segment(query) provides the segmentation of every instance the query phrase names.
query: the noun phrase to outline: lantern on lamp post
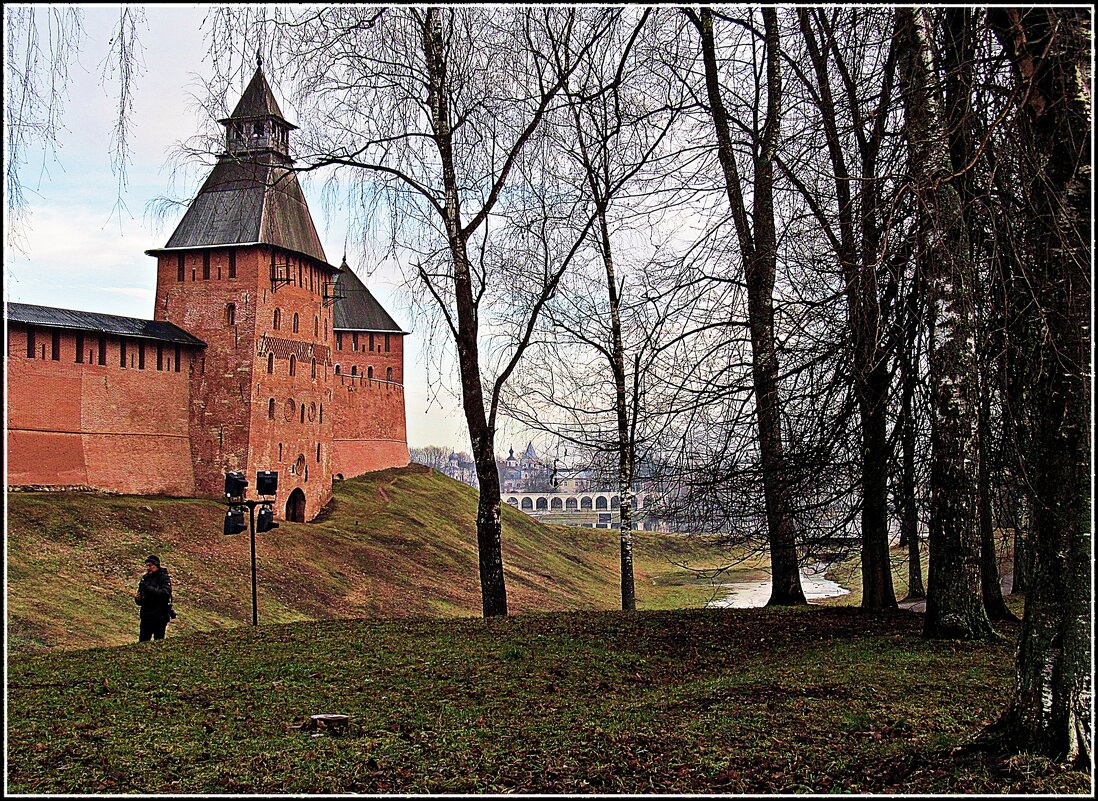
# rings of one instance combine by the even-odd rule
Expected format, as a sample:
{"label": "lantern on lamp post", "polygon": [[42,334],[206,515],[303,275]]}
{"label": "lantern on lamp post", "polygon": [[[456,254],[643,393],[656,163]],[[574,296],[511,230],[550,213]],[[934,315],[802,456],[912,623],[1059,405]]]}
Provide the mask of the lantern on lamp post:
{"label": "lantern on lamp post", "polygon": [[[257,627],[258,617],[257,594],[256,554],[255,535],[257,531],[262,533],[278,527],[273,518],[273,501],[269,499],[253,500],[243,498],[249,483],[242,472],[228,472],[225,481],[225,496],[229,505],[226,515],[223,533],[227,535],[234,535],[242,532],[249,527],[250,535],[252,593],[252,625]],[[277,479],[278,475],[276,471],[257,471],[256,492],[262,496],[274,496],[277,492]],[[249,526],[244,523],[244,508],[249,510]],[[257,521],[256,507],[260,509]]]}

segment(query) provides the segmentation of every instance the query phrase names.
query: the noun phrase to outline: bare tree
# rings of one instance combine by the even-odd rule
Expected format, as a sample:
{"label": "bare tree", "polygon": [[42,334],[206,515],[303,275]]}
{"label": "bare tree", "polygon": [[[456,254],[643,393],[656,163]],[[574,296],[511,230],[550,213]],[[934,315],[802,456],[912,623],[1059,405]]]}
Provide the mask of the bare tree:
{"label": "bare tree", "polygon": [[[824,132],[834,185],[837,225],[832,224],[814,198],[809,196],[832,243],[844,280],[851,344],[852,378],[859,411],[861,435],[861,553],[864,609],[883,609],[896,607],[889,556],[887,465],[890,453],[887,435],[889,373],[878,274],[885,253],[880,221],[881,187],[878,165],[893,96],[894,49],[883,42],[862,52],[863,59],[884,53],[877,84],[856,81],[838,43],[832,11],[800,9],[797,17],[816,79],[809,84]],[[840,95],[846,98],[851,137],[844,137],[831,85],[832,62],[840,78]],[[850,138],[857,144],[854,169],[849,168],[843,141]],[[867,114],[860,94],[871,87],[878,98]],[[853,8],[849,13],[854,16],[865,13]]]}
{"label": "bare tree", "polygon": [[987,135],[994,133],[994,119],[983,123],[978,119],[976,106],[982,94],[976,86],[980,39],[976,12],[972,9],[950,8],[942,11],[941,81],[944,91],[944,111],[954,183],[959,195],[973,263],[974,327],[976,345],[978,474],[977,487],[977,511],[980,535],[981,596],[988,615],[992,620],[1015,620],[1002,597],[994,528],[992,472],[996,449],[992,429],[993,396],[996,383],[993,376],[998,360],[998,351],[992,347],[991,319],[994,311],[986,290],[986,270],[980,268],[994,257],[987,252],[990,238],[984,221],[990,219],[986,173],[980,169],[986,162],[986,148],[977,147],[976,137],[984,128]]}
{"label": "bare tree", "polygon": [[15,4],[5,6],[4,90],[5,164],[5,188],[9,235],[15,244],[20,242],[26,209],[24,169],[33,149],[39,146],[44,148],[43,159],[56,157],[57,138],[63,129],[63,115],[67,94],[69,66],[79,51],[83,35],[83,10],[73,6],[44,9]]}
{"label": "bare tree", "polygon": [[973,268],[959,194],[950,178],[952,172],[943,117],[938,99],[930,36],[930,22],[927,10],[896,9],[896,33],[912,174],[912,189],[920,205],[920,259],[931,319],[931,390],[934,414],[931,484],[930,565],[925,631],[929,637],[987,638],[993,634],[979,592],[979,545],[975,502],[977,461],[975,360],[973,330]]}
{"label": "bare tree", "polygon": [[544,376],[543,390],[533,396],[597,421],[595,427],[543,425],[528,409],[531,396],[516,396],[510,409],[534,425],[548,429],[579,446],[615,452],[619,510],[619,542],[622,610],[631,612],[637,607],[633,574],[633,489],[637,450],[637,426],[645,415],[642,387],[646,372],[640,363],[650,357],[660,317],[646,319],[644,300],[631,304],[623,296],[631,278],[621,272],[620,252],[627,249],[613,240],[651,222],[655,214],[668,208],[668,200],[659,196],[661,185],[674,170],[675,153],[662,146],[675,123],[680,101],[672,96],[672,84],[652,69],[654,51],[662,49],[665,43],[644,29],[652,10],[646,9],[633,24],[613,26],[594,50],[589,71],[576,72],[564,88],[569,102],[567,121],[556,128],[559,144],[574,166],[577,193],[588,195],[596,218],[585,246],[601,269],[606,303],[592,299],[584,286],[595,277],[586,272],[548,306],[548,318],[556,332],[599,356],[605,367],[592,366],[594,377],[609,369],[614,435],[601,428],[605,420],[591,405],[604,402],[602,392],[571,393],[572,387],[597,383],[576,375],[565,393],[573,399],[565,402],[554,388],[563,375]]}
{"label": "bare tree", "polygon": [[[528,347],[539,318],[593,219],[578,198],[564,211],[547,202],[553,188],[552,165],[542,160],[540,128],[562,101],[561,89],[622,10],[558,8],[487,9],[471,8],[371,8],[338,6],[319,9],[292,7],[260,15],[242,10],[239,38],[262,41],[293,86],[305,122],[298,162],[304,171],[335,167],[349,178],[356,204],[390,211],[386,219],[374,214],[372,222],[386,222],[392,254],[409,255],[426,303],[437,314],[456,354],[462,401],[480,490],[476,532],[484,616],[507,614],[502,547],[500,483],[495,460],[495,432],[501,392]],[[587,216],[578,238],[558,224]],[[231,59],[221,66],[227,74],[236,69]]]}
{"label": "bare tree", "polygon": [[452,450],[448,448],[440,446],[426,446],[417,448],[414,447],[409,449],[410,457],[411,461],[431,468],[442,472],[447,465]]}
{"label": "bare tree", "polygon": [[[23,247],[27,216],[25,169],[33,155],[41,155],[43,174],[48,171],[47,161],[58,160],[57,141],[63,131],[68,92],[70,67],[85,44],[84,10],[76,6],[12,4],[4,8],[4,68],[5,186],[8,238],[16,247]],[[100,70],[103,84],[117,86],[116,113],[107,148],[117,183],[114,211],[120,214],[125,208],[124,196],[131,154],[133,101],[137,80],[143,71],[140,29],[146,20],[142,8],[122,5]]]}
{"label": "bare tree", "polygon": [[766,54],[766,111],[753,157],[752,212],[749,218],[730,129],[731,123],[722,95],[712,10],[705,6],[698,11],[683,9],[698,31],[705,72],[706,93],[729,205],[734,222],[747,288],[755,405],[766,502],[767,525],[772,571],[772,592],[769,605],[789,605],[806,603],[801,585],[796,546],[796,528],[788,497],[786,460],[783,447],[778,380],[778,363],[774,340],[773,290],[776,273],[776,238],[773,202],[775,159],[780,125],[782,96],[781,52],[776,9],[764,6],[762,13]]}
{"label": "bare tree", "polygon": [[1013,65],[1022,100],[1017,130],[1030,151],[1029,172],[1023,184],[1035,257],[1026,266],[1025,297],[1040,346],[1030,350],[1035,376],[1023,425],[1030,429],[1022,468],[1031,491],[1033,525],[1030,544],[1030,571],[1018,658],[1017,683],[1009,708],[997,728],[1019,746],[1071,761],[1087,770],[1093,765],[1092,738],[1093,667],[1090,635],[1093,618],[1090,476],[1091,442],[1091,344],[1090,331],[1092,248],[1092,102],[1091,98],[1092,10],[1084,8],[993,9],[989,20]]}

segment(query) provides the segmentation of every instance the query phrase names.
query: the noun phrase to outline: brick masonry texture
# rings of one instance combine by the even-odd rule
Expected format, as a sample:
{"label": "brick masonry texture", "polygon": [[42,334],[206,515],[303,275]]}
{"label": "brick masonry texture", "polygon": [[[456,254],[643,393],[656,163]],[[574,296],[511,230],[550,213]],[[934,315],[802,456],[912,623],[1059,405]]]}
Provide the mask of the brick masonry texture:
{"label": "brick masonry texture", "polygon": [[[286,518],[289,498],[298,489],[304,497],[304,519],[312,519],[330,499],[333,477],[344,478],[408,463],[403,385],[403,336],[390,332],[387,353],[384,334],[375,334],[375,350],[368,350],[369,334],[358,333],[359,350],[337,351],[331,308],[323,303],[323,286],[331,274],[327,266],[303,256],[260,245],[159,253],[154,318],[171,322],[207,343],[205,348],[181,347],[180,371],[175,370],[175,346],[162,344],[159,371],[156,342],[144,342],[144,369],[139,369],[140,344],[127,338],[127,366],[122,368],[119,338],[107,336],[105,365],[99,365],[98,334],[83,333],[84,361],[76,362],[76,333],[61,330],[59,360],[52,359],[53,329],[35,326],[35,357],[27,356],[27,328],[13,321],[8,335],[8,486],[89,487],[126,493],[221,497],[226,470],[244,471],[253,489],[257,470],[279,471],[276,516]],[[271,265],[292,281],[272,286]],[[349,347],[354,336],[344,331],[340,339]]]}
{"label": "brick masonry texture", "polygon": [[[403,385],[403,345],[401,333],[336,332],[324,289],[338,271],[327,262],[294,173],[283,169],[291,162],[286,136],[251,140],[240,137],[245,122],[266,132],[290,130],[259,67],[226,128],[226,155],[243,157],[239,163],[222,158],[168,242],[173,247],[149,251],[158,260],[153,319],[174,324],[206,344],[182,346],[45,326],[8,326],[8,486],[87,487],[129,493],[222,497],[225,472],[242,471],[250,483],[247,497],[255,498],[256,471],[278,471],[275,516],[305,521],[316,516],[332,496],[332,480],[408,463]],[[274,186],[266,178],[281,175]]]}
{"label": "brick masonry texture", "polygon": [[157,371],[156,343],[145,342],[145,369],[140,369],[140,341],[127,340],[127,367],[121,367],[119,339],[107,336],[105,365],[98,364],[98,337],[87,333],[83,338],[84,362],[76,363],[76,333],[60,331],[58,360],[52,358],[52,330],[36,326],[37,358],[27,358],[27,328],[11,322],[8,339],[8,431],[8,485],[83,486],[128,493],[188,496],[195,494],[194,470],[191,460],[188,416],[193,349],[182,347],[183,365],[176,373],[174,346],[162,346],[161,370]]}

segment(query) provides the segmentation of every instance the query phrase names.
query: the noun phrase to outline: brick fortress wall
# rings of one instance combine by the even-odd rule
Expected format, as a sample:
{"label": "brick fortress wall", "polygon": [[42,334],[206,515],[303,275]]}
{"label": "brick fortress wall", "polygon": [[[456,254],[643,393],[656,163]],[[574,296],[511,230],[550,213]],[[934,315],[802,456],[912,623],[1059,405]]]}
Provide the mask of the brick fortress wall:
{"label": "brick fortress wall", "polygon": [[[380,333],[337,331],[333,354],[333,407],[335,415],[333,472],[346,478],[381,469],[406,466],[409,462],[406,431],[403,379],[403,337],[395,333]],[[339,374],[334,374],[335,366],[339,367]]]}
{"label": "brick fortress wall", "polygon": [[[355,346],[347,364],[356,372],[352,378],[337,374],[332,355],[335,316],[363,319],[355,325],[387,327],[393,322],[364,295],[357,296],[367,309],[326,306],[325,284],[334,283],[339,271],[327,263],[303,194],[289,165],[289,133],[294,127],[284,118],[259,66],[226,125],[226,157],[219,160],[164,248],[145,251],[157,258],[157,285],[153,316],[206,343],[186,348],[187,368],[176,373],[177,363],[159,372],[121,365],[123,342],[111,337],[105,365],[27,354],[27,331],[16,326],[8,347],[13,367],[9,391],[11,418],[8,483],[96,486],[114,490],[222,497],[226,471],[244,471],[253,497],[257,470],[276,470],[279,474],[276,516],[312,520],[330,498],[334,471],[346,477],[408,462],[404,413],[402,344],[399,333],[380,334],[371,348]],[[103,322],[91,316],[85,324],[187,340],[180,332],[139,320]],[[65,347],[75,347],[74,335],[64,335]]]}
{"label": "brick fortress wall", "polygon": [[[345,478],[408,463],[403,383],[403,338],[399,333],[332,332],[332,309],[323,303],[323,284],[329,273],[304,257],[280,253],[266,246],[160,253],[155,318],[170,321],[208,343],[206,348],[178,347],[171,343],[104,335],[103,365],[99,364],[99,334],[34,326],[34,357],[28,356],[28,328],[19,322],[9,323],[7,392],[9,417],[8,484],[12,486],[87,487],[127,493],[221,497],[226,470],[243,470],[254,485],[255,470],[278,470],[280,479],[275,512],[283,518],[291,491],[301,489],[305,496],[305,519],[312,519],[330,499],[333,474]],[[271,255],[287,265],[294,282],[270,289]],[[75,361],[78,336],[83,360]],[[124,340],[127,366],[120,363]]]}
{"label": "brick fortress wall", "polygon": [[[28,356],[28,327],[11,321],[8,332],[8,427],[7,480],[9,486],[81,486],[126,493],[190,496],[196,492],[191,458],[188,415],[191,373],[202,350],[180,345],[178,371],[174,344],[104,335],[104,364],[99,364],[99,335],[33,325],[34,358]],[[81,341],[82,361],[76,362],[77,341]],[[122,341],[126,348],[126,367],[121,366]]]}

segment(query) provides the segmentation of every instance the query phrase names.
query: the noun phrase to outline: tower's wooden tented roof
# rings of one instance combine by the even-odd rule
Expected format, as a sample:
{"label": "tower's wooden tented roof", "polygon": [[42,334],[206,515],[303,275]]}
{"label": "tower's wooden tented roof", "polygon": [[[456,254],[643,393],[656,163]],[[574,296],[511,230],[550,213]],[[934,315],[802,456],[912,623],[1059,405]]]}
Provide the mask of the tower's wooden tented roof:
{"label": "tower's wooden tented roof", "polygon": [[326,258],[295,173],[266,155],[261,157],[266,163],[243,161],[224,155],[216,165],[166,244],[165,250],[235,245],[266,244],[303,254],[326,264]]}
{"label": "tower's wooden tented roof", "polygon": [[333,330],[342,330],[406,334],[386,311],[344,260],[335,278],[337,300],[334,305]]}
{"label": "tower's wooden tented roof", "polygon": [[[265,244],[308,256],[335,270],[327,261],[306,201],[288,157],[273,150],[223,152],[163,249],[149,250],[150,255],[172,250],[223,246]],[[228,126],[244,120],[273,119],[288,128],[261,70],[257,69],[256,73],[230,118],[221,121]]]}

